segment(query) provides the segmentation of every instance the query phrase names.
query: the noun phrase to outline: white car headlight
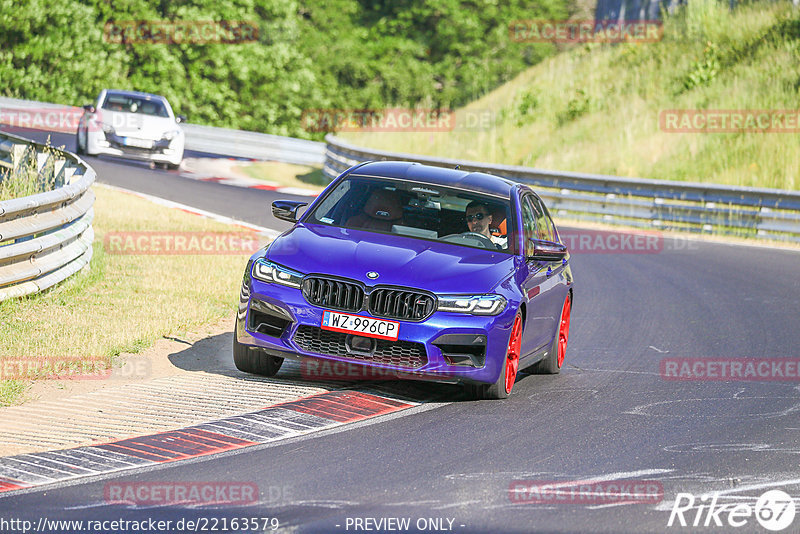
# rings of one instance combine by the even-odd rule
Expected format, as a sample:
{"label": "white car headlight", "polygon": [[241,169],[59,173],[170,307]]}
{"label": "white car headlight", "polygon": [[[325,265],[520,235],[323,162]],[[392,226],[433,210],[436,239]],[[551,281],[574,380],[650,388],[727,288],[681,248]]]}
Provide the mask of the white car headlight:
{"label": "white car headlight", "polygon": [[252,274],[254,278],[265,282],[276,283],[300,289],[303,276],[303,274],[284,267],[269,261],[262,258],[256,261],[253,266]]}
{"label": "white car headlight", "polygon": [[180,130],[172,130],[165,132],[162,137],[167,140],[170,141],[172,140],[180,134]]}
{"label": "white car headlight", "polygon": [[102,130],[106,133],[113,134],[116,132],[111,124],[104,123],[101,123],[101,126]]}
{"label": "white car headlight", "polygon": [[474,315],[497,315],[505,309],[507,302],[505,298],[499,295],[490,294],[488,295],[441,295],[437,297],[438,301],[437,311],[440,311],[473,314]]}

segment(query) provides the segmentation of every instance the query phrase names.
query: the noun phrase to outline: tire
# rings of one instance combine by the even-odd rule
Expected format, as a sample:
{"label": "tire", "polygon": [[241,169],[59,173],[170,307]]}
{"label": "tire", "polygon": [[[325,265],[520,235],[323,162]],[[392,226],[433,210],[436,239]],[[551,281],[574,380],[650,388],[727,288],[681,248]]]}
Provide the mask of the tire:
{"label": "tire", "polygon": [[559,374],[565,358],[566,350],[569,334],[569,330],[571,311],[571,295],[568,293],[563,305],[557,331],[553,341],[548,351],[547,357],[533,365],[530,369],[530,372],[538,374]]}
{"label": "tire", "polygon": [[503,399],[508,398],[514,385],[519,369],[519,359],[521,346],[522,328],[521,314],[518,312],[515,318],[512,328],[501,372],[496,382],[490,385],[470,385],[466,386],[467,393],[472,398],[477,400],[486,399]]}
{"label": "tire", "polygon": [[262,349],[245,345],[238,342],[238,320],[234,330],[233,343],[233,357],[236,368],[243,372],[271,377],[278,373],[284,359],[266,354]]}
{"label": "tire", "polygon": [[76,154],[81,155],[86,155],[86,149],[81,146],[80,137],[80,128],[76,133]]}

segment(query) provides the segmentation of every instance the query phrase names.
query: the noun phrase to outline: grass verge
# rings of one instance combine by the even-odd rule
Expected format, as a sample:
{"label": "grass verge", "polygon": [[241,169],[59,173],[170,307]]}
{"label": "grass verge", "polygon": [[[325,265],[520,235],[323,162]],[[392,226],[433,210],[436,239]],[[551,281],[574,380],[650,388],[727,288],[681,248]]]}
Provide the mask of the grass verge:
{"label": "grass verge", "polygon": [[[570,171],[673,180],[681,180],[794,190],[800,189],[800,147],[797,133],[669,133],[659,127],[661,110],[796,110],[800,89],[800,12],[789,4],[759,1],[741,4],[731,13],[727,3],[714,0],[694,0],[665,21],[663,41],[646,44],[583,44],[544,61],[458,112],[456,116],[491,114],[489,125],[442,133],[354,132],[341,135],[355,144],[394,151]],[[455,124],[470,124],[465,118]]]}
{"label": "grass verge", "polygon": [[[112,366],[115,357],[124,352],[136,353],[150,346],[160,337],[181,335],[204,324],[233,313],[247,254],[205,255],[157,255],[113,254],[105,250],[103,242],[107,232],[163,231],[168,232],[236,232],[240,229],[178,210],[160,206],[132,195],[95,186],[96,196],[94,228],[96,236],[91,267],[43,294],[0,302],[0,366],[13,365],[20,361],[102,361]],[[4,380],[0,382],[0,406],[20,402],[30,381]]]}
{"label": "grass verge", "polygon": [[270,161],[258,161],[235,166],[233,170],[255,179],[271,182],[282,186],[308,189],[320,192],[328,183],[320,167],[301,165]]}

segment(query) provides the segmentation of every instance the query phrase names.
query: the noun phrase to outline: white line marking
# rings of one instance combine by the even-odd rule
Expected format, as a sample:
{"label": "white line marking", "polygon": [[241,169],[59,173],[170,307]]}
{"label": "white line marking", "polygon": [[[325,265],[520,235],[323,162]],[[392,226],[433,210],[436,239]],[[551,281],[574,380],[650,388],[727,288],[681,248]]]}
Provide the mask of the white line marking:
{"label": "white line marking", "polygon": [[778,486],[785,486],[800,485],[800,478],[793,479],[786,479],[773,482],[767,482],[723,490],[713,492],[720,496],[725,495],[738,493],[746,491],[756,490]]}
{"label": "white line marking", "polygon": [[[733,397],[729,398],[698,398],[669,400],[650,403],[637,406],[630,410],[623,412],[625,414],[646,416],[647,417],[673,417],[682,418],[686,415],[672,413],[668,414],[656,413],[648,413],[646,410],[652,407],[669,404],[674,404],[688,402],[730,401]],[[735,418],[758,417],[769,418],[784,417],[800,410],[800,402],[780,411],[764,413],[738,413],[730,415],[726,414],[696,414],[695,417],[705,417],[712,418],[720,417]],[[799,400],[795,397],[772,397],[757,396],[753,397],[735,397],[738,400],[745,400],[766,399],[771,400],[782,399]]]}
{"label": "white line marking", "polygon": [[[54,459],[43,456],[39,456],[39,453],[25,453],[14,457],[18,459],[22,457],[38,459],[43,461],[52,463],[67,467],[67,468],[72,469],[78,468],[79,469],[88,471],[92,473],[98,473],[99,471],[77,464],[71,464]],[[25,462],[45,468],[47,466],[43,466],[34,462]],[[74,471],[63,471],[65,474],[75,475]],[[62,471],[55,468],[50,468],[55,471]]]}
{"label": "white line marking", "polygon": [[607,508],[620,506],[624,506],[634,504],[641,504],[641,501],[627,501],[625,502],[611,503],[599,505],[587,506],[586,508],[594,510],[597,509]]}

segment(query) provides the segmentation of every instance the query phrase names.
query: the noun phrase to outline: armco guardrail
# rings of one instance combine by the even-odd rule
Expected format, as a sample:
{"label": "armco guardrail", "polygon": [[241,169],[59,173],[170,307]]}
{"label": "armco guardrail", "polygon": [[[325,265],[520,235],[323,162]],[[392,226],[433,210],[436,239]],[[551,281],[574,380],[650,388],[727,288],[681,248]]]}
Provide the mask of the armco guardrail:
{"label": "armco guardrail", "polygon": [[[183,124],[186,135],[185,149],[189,150],[219,155],[252,159],[271,160],[297,164],[316,165],[323,164],[325,157],[325,143],[267,134],[190,124]],[[84,110],[80,108],[55,104],[0,97],[0,123],[4,114],[12,118],[15,125],[66,133],[75,133],[77,122]],[[35,116],[19,116],[19,110],[37,111]]]}
{"label": "armco guardrail", "polygon": [[93,231],[92,227],[94,195],[90,188],[95,179],[95,172],[77,156],[12,135],[0,133],[0,171],[9,179],[22,172],[35,172],[42,183],[55,183],[54,190],[0,202],[0,300],[36,293],[61,282],[88,264],[92,256]]}
{"label": "armco guardrail", "polygon": [[554,214],[572,219],[663,230],[674,230],[728,235],[755,236],[768,239],[800,242],[800,193],[792,191],[738,187],[688,182],[678,182],[543,170],[525,167],[490,164],[383,151],[354,146],[332,135],[328,135],[323,173],[331,179],[354,164],[370,160],[402,160],[449,168],[459,165],[461,169],[489,173],[533,186]]}
{"label": "armco guardrail", "polygon": [[186,133],[186,148],[195,151],[252,159],[281,161],[287,163],[313,165],[318,165],[324,163],[325,147],[324,143],[260,133],[214,127],[185,124],[184,129]]}

